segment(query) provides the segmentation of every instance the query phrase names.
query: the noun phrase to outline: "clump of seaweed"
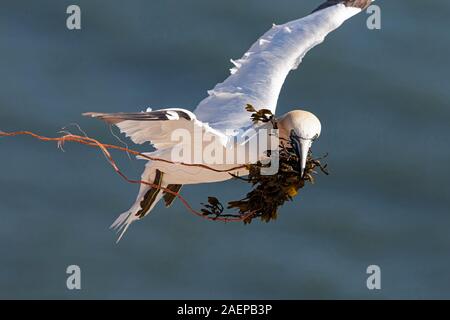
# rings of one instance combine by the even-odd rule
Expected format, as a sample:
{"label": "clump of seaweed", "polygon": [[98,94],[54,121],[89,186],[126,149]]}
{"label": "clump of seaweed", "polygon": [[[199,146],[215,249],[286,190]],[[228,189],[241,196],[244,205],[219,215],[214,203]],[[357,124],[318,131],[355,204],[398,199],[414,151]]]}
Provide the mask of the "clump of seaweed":
{"label": "clump of seaweed", "polygon": [[[251,223],[252,219],[259,218],[264,222],[268,222],[277,218],[279,208],[283,206],[286,201],[292,201],[298,194],[300,189],[305,187],[306,183],[315,183],[314,175],[317,168],[328,176],[327,165],[322,165],[321,160],[325,157],[319,158],[314,158],[310,150],[308,155],[304,175],[301,176],[300,162],[296,153],[289,141],[281,141],[279,149],[279,170],[277,174],[271,175],[261,175],[261,169],[269,165],[264,165],[260,162],[246,165],[249,172],[247,177],[234,177],[251,184],[253,188],[243,199],[229,202],[228,209],[238,209],[238,214],[232,216],[243,218],[244,223]],[[224,207],[218,199],[214,197],[208,197],[208,204],[204,204],[202,211],[205,216],[212,216],[216,218],[220,217],[224,210]],[[252,106],[248,105],[246,110],[253,113],[251,117],[254,122],[272,122],[275,129],[276,127],[276,121],[270,110],[263,109],[256,111]]]}

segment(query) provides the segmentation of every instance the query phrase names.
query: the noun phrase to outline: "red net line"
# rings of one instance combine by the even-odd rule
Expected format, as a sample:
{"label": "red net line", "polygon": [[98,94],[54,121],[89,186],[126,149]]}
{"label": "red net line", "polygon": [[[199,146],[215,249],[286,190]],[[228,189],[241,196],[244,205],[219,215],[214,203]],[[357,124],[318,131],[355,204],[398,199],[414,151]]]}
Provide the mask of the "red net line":
{"label": "red net line", "polygon": [[[39,135],[29,131],[4,132],[0,131],[0,137],[11,137],[23,135],[32,137],[41,141],[48,142],[57,142],[59,149],[66,142],[73,142],[93,147],[99,148],[116,173],[126,181],[133,184],[144,184],[170,194],[177,197],[189,211],[195,215],[207,220],[229,222],[241,222],[253,215],[253,212],[237,217],[229,217],[238,214],[234,213],[229,214],[222,213],[228,217],[216,216],[218,217],[211,217],[206,215],[201,212],[194,209],[185,198],[178,193],[166,188],[147,181],[130,179],[119,168],[108,149],[112,149],[127,152],[127,153],[142,157],[148,160],[157,161],[174,164],[174,162],[168,160],[150,156],[131,149],[114,145],[102,143],[95,139],[85,136],[81,136],[68,133],[58,137],[48,137]],[[175,163],[181,165],[198,167],[217,172],[231,172],[240,169],[245,168],[245,165],[241,165],[230,169],[222,170],[217,169],[201,164]]]}

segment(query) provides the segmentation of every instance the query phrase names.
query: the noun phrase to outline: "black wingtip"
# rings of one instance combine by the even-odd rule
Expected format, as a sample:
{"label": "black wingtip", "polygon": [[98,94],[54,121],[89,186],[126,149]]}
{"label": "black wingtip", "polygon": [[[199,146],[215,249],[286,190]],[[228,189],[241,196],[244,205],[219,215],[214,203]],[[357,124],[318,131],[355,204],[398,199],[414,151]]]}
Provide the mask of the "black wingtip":
{"label": "black wingtip", "polygon": [[328,0],[317,8],[311,13],[313,13],[332,6],[339,4],[343,4],[348,7],[361,8],[359,9],[364,10],[369,7],[373,0]]}

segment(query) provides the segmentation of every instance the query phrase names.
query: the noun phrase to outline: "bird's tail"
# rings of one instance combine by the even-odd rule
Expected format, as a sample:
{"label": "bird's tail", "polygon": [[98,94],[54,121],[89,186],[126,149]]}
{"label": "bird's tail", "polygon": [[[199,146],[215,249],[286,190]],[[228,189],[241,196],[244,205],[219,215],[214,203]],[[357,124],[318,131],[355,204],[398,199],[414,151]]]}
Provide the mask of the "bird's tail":
{"label": "bird's tail", "polygon": [[[155,206],[158,202],[163,196],[163,191],[159,188],[154,188],[145,184],[142,184],[137,198],[135,204],[127,211],[119,215],[119,216],[113,223],[110,228],[115,229],[120,234],[117,243],[121,240],[124,234],[133,222],[142,218],[148,214]],[[163,188],[162,182],[164,173],[156,169],[154,176],[153,184]],[[143,181],[148,181],[144,179],[147,178],[143,176]]]}

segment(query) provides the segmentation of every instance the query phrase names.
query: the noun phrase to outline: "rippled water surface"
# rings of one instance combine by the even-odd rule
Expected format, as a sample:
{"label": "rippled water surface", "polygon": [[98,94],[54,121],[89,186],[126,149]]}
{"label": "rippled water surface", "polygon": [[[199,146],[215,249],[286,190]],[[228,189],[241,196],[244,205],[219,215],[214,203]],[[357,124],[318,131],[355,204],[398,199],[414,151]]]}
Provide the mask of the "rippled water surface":
{"label": "rippled water surface", "polygon": [[[320,176],[316,184],[305,189],[295,202],[284,207],[276,223],[226,224],[204,221],[188,213],[180,203],[167,210],[160,207],[151,216],[133,226],[119,246],[108,227],[117,214],[127,209],[134,199],[138,186],[126,184],[111,170],[97,150],[68,143],[62,153],[55,146],[24,137],[0,139],[0,298],[434,298],[450,298],[450,228],[449,171],[450,101],[448,17],[450,13],[449,1],[434,0],[432,7],[427,1],[411,0],[405,5],[404,1],[377,1],[382,8],[382,31],[369,31],[365,26],[365,13],[351,20],[306,57],[300,69],[290,75],[279,100],[279,115],[297,106],[313,111],[323,122],[323,133],[313,150],[318,155],[329,152],[330,177]],[[53,136],[63,127],[76,122],[90,135],[111,143],[118,143],[102,123],[81,117],[83,111],[137,111],[147,107],[182,107],[192,110],[213,86],[227,76],[231,58],[238,58],[273,22],[280,23],[306,15],[319,3],[315,0],[137,1],[78,0],[82,13],[82,31],[70,32],[65,28],[66,8],[72,1],[2,1],[0,12],[0,130],[9,131],[25,129]],[[196,205],[211,195],[230,200],[243,195],[248,188],[240,182],[230,182],[184,188],[183,195]],[[77,263],[82,269],[82,291],[75,292],[66,290],[66,266]],[[374,292],[366,290],[366,268],[375,263],[382,269],[382,291]],[[128,175],[138,177],[144,163],[116,154]]]}

